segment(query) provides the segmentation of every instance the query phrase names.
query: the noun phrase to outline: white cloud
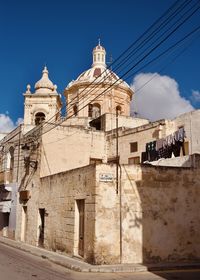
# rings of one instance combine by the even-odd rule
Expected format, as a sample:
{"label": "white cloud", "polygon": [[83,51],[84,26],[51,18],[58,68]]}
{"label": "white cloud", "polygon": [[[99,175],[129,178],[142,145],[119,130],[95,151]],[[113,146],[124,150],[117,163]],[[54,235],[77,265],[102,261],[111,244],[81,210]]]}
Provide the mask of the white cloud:
{"label": "white cloud", "polygon": [[16,122],[16,126],[17,126],[23,123],[24,119],[23,121],[23,118],[18,118],[18,120]]}
{"label": "white cloud", "polygon": [[194,90],[192,90],[192,100],[197,103],[200,102],[200,91]]}
{"label": "white cloud", "polygon": [[12,120],[7,114],[0,114],[0,133],[3,132],[1,133],[6,133],[11,131],[12,130],[21,123],[23,122],[23,119],[22,118],[18,118],[17,122],[15,124]]}
{"label": "white cloud", "polygon": [[153,121],[164,118],[171,119],[183,113],[188,112],[194,109],[190,102],[180,95],[178,84],[176,81],[168,76],[162,76],[157,73],[142,73],[137,75],[136,75],[131,86],[135,92],[131,106],[131,110],[132,114],[136,111],[142,117],[149,119]]}

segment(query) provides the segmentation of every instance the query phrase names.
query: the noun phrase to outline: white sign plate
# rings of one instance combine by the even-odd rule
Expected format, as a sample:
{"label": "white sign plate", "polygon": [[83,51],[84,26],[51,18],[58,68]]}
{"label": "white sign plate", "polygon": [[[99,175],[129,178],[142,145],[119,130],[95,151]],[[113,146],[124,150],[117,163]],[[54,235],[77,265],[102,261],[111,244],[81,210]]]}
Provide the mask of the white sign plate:
{"label": "white sign plate", "polygon": [[113,180],[113,174],[109,173],[100,173],[99,176],[99,181],[104,182],[112,182]]}

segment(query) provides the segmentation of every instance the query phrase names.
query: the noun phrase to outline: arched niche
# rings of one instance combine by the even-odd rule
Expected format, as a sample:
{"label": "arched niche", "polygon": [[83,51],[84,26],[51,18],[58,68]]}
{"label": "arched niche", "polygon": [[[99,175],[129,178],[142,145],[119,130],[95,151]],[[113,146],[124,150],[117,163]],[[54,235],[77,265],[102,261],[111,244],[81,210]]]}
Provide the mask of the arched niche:
{"label": "arched niche", "polygon": [[35,114],[35,120],[34,118],[35,124],[36,126],[42,124],[40,123],[44,122],[46,117],[44,113],[43,112],[39,112]]}

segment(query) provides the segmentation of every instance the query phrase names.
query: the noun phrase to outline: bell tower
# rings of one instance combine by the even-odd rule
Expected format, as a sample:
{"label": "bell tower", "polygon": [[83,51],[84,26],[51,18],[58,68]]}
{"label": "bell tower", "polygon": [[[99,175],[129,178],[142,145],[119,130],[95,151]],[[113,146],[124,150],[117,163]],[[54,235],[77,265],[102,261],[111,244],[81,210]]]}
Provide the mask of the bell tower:
{"label": "bell tower", "polygon": [[27,89],[24,95],[25,100],[24,105],[24,125],[26,126],[26,130],[32,129],[33,127],[38,125],[45,121],[55,122],[60,116],[60,110],[62,106],[60,93],[59,95],[57,91],[57,86],[53,84],[48,75],[48,70],[46,66],[45,66],[42,72],[42,76],[40,80],[35,84],[35,92],[31,94],[31,86],[27,84]]}

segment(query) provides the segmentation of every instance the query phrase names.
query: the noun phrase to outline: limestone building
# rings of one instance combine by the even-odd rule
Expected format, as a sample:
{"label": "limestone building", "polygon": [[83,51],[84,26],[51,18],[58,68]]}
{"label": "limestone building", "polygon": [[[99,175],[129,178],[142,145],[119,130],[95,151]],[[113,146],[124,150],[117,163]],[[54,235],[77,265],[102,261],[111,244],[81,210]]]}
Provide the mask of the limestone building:
{"label": "limestone building", "polygon": [[[25,94],[24,123],[16,132],[12,132],[1,141],[2,153],[2,173],[1,189],[5,188],[6,165],[9,160],[7,155],[12,145],[14,152],[8,170],[15,170],[14,176],[9,183],[15,183],[17,189],[16,212],[9,207],[16,219],[16,227],[11,228],[16,240],[51,250],[65,253],[71,256],[78,256],[91,263],[98,264],[180,261],[186,259],[191,261],[200,259],[198,243],[200,229],[199,196],[200,189],[199,180],[200,159],[199,159],[200,123],[199,118],[200,110],[185,114],[173,120],[159,120],[155,122],[130,116],[130,104],[133,92],[127,83],[122,80],[106,66],[106,51],[99,43],[93,50],[92,56],[93,60],[92,67],[66,86],[64,93],[67,106],[67,116],[60,116],[60,110],[62,106],[60,96],[48,76],[48,69],[44,68],[41,79],[35,84],[35,92],[31,94],[29,85]],[[168,159],[147,158],[146,164],[141,164],[149,143],[159,143],[163,153],[167,151]],[[150,155],[161,155],[155,150],[150,149]]]}
{"label": "limestone building", "polygon": [[14,235],[16,224],[17,191],[19,184],[23,177],[23,166],[24,162],[21,153],[21,148],[23,144],[23,138],[29,131],[38,126],[44,121],[57,121],[60,117],[61,97],[57,92],[57,86],[50,81],[47,68],[45,67],[42,73],[42,77],[35,85],[35,92],[31,94],[30,85],[27,85],[27,89],[24,95],[25,102],[24,105],[24,123],[19,126],[11,132],[6,134],[1,141],[0,160],[1,160],[0,171],[0,231],[3,235],[12,237]]}

